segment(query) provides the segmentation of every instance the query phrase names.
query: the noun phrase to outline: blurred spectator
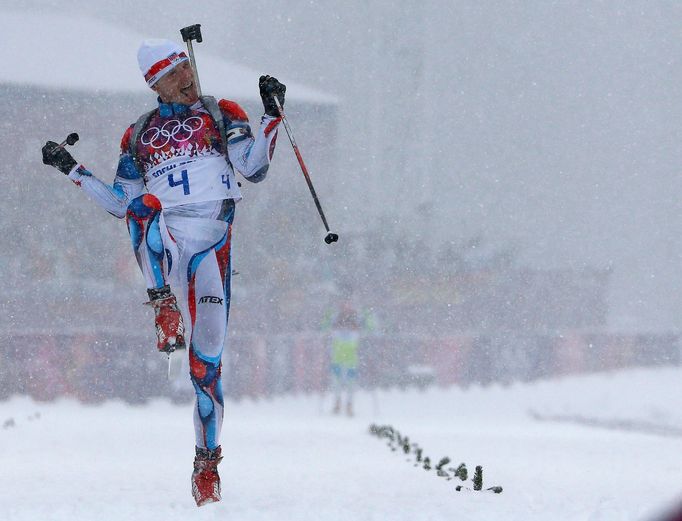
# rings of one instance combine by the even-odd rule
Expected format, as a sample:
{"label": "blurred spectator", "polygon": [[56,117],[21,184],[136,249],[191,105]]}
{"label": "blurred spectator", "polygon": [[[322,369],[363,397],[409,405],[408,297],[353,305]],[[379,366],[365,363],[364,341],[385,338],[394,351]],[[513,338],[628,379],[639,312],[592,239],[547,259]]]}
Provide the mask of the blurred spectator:
{"label": "blurred spectator", "polygon": [[357,380],[358,360],[358,353],[360,342],[361,323],[358,314],[350,301],[346,300],[340,306],[337,312],[329,318],[328,322],[331,328],[331,359],[332,389],[334,397],[334,403],[333,414],[339,414],[342,409],[344,395],[345,397],[345,411],[348,416],[353,416],[353,396]]}

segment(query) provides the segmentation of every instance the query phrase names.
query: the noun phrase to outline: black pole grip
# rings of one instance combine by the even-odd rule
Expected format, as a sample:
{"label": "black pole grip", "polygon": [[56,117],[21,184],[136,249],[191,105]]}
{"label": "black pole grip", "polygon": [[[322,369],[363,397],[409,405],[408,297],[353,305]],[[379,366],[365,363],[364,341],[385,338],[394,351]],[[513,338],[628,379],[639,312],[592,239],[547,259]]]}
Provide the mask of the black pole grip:
{"label": "black pole grip", "polygon": [[72,146],[79,140],[79,136],[76,132],[69,134],[66,139],[59,144],[59,147],[65,147],[63,146],[68,145]]}
{"label": "black pole grip", "polygon": [[184,43],[191,40],[195,40],[199,43],[203,42],[202,41],[201,28],[201,24],[195,24],[183,28],[180,30]]}

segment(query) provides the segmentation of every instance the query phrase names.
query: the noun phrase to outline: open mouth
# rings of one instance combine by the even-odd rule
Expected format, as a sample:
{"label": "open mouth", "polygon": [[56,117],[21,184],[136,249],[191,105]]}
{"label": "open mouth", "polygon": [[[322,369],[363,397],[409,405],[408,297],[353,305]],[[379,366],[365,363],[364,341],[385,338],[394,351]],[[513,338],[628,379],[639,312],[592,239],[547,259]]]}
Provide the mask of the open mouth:
{"label": "open mouth", "polygon": [[193,82],[191,82],[185,86],[180,88],[180,90],[184,95],[188,95],[190,90],[193,86]]}

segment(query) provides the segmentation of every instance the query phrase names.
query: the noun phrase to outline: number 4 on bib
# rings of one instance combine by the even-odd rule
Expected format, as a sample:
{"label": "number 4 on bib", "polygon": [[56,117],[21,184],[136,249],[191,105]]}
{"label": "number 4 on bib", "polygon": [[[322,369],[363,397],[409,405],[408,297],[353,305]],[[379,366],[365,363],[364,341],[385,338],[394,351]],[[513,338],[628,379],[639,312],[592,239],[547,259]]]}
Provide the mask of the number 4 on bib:
{"label": "number 4 on bib", "polygon": [[187,170],[181,170],[181,178],[178,182],[174,180],[174,175],[172,172],[168,177],[169,186],[173,187],[182,185],[183,189],[184,195],[189,195],[190,193],[189,181],[188,179]]}

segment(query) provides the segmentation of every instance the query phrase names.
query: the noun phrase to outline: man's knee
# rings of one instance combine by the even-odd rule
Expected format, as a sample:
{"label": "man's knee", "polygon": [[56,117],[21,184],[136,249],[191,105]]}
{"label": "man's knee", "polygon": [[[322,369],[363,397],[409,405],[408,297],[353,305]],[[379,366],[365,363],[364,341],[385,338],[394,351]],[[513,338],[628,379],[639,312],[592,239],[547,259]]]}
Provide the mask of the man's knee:
{"label": "man's knee", "polygon": [[215,364],[214,362],[205,360],[198,356],[195,350],[192,347],[189,354],[190,368],[190,375],[193,382],[198,386],[202,388],[211,387],[220,378],[222,366],[220,359]]}
{"label": "man's knee", "polygon": [[[158,220],[162,206],[160,200],[152,194],[144,194],[132,200],[127,209],[126,216],[126,221],[134,249],[136,253],[144,242],[148,246],[157,257],[163,255],[163,247],[162,240],[158,224]],[[162,258],[157,260],[161,262]]]}
{"label": "man's knee", "polygon": [[146,219],[158,214],[162,208],[160,200],[155,196],[151,194],[143,194],[132,200],[128,206],[126,216],[127,220],[133,217],[139,219]]}

